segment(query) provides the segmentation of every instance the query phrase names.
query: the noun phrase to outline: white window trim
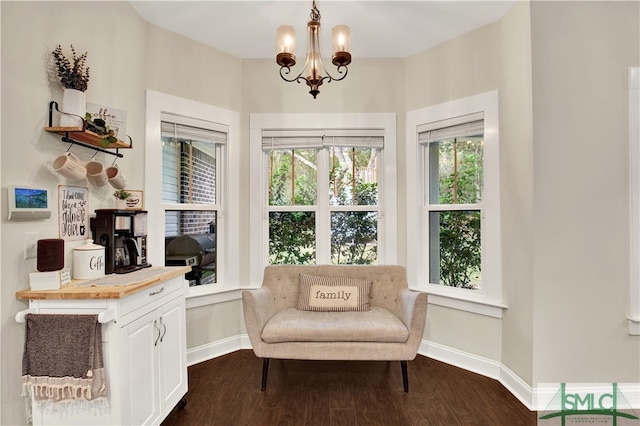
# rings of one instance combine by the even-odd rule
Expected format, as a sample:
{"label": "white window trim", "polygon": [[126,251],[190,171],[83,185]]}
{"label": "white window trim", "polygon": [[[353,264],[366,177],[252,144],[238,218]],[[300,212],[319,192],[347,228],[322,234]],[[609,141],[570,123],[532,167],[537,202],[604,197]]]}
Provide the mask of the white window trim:
{"label": "white window trim", "polygon": [[[499,141],[499,111],[497,90],[484,93],[407,112],[406,144],[407,198],[407,271],[410,287],[430,294],[429,302],[435,304],[498,318],[502,318],[503,311],[506,307],[502,302],[502,284],[500,206]],[[418,141],[418,131],[429,123],[471,114],[479,112],[484,113],[484,189],[483,198],[484,212],[482,258],[483,289],[479,291],[455,288],[428,283],[428,265],[423,259],[427,258],[426,236],[427,224],[421,222],[422,198],[424,193],[423,162]]]}
{"label": "white window trim", "polygon": [[262,131],[270,129],[361,129],[384,128],[384,143],[382,173],[382,182],[383,186],[381,204],[382,223],[380,230],[385,233],[384,246],[380,248],[381,255],[378,259],[380,263],[397,264],[397,194],[396,129],[396,113],[385,113],[353,114],[250,114],[250,183],[251,187],[250,206],[250,287],[256,288],[261,285],[264,267],[268,264],[266,241],[268,241],[268,230],[263,221],[266,205],[264,188],[266,188],[266,166],[263,160],[262,141]]}
{"label": "white window trim", "polygon": [[239,214],[227,214],[227,212],[239,212],[239,186],[240,138],[239,134],[240,124],[239,113],[210,105],[150,90],[146,94],[145,168],[145,204],[148,208],[148,227],[151,231],[148,237],[149,247],[163,248],[149,250],[149,263],[157,265],[164,265],[164,209],[156,208],[163,205],[161,198],[162,170],[162,153],[158,146],[161,140],[161,115],[162,111],[219,123],[228,126],[229,132],[227,136],[225,165],[223,164],[226,185],[222,189],[223,209],[219,211],[221,223],[217,237],[225,249],[217,254],[217,260],[219,271],[216,284],[194,287],[190,287],[187,297],[187,308],[215,303],[221,299],[218,294],[239,290]]}
{"label": "white window trim", "polygon": [[632,335],[640,335],[640,68],[629,68],[628,74],[629,84],[629,122],[630,156],[629,183],[630,193],[630,269],[630,302],[628,320],[628,332]]}

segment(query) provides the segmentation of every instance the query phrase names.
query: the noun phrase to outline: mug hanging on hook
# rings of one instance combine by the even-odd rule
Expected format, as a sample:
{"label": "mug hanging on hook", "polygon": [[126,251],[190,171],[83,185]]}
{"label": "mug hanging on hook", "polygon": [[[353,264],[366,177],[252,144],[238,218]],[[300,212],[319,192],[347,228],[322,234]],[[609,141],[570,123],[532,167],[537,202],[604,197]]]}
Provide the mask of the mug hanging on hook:
{"label": "mug hanging on hook", "polygon": [[127,182],[126,178],[116,165],[114,160],[114,164],[106,169],[106,173],[108,178],[109,183],[116,189],[125,189]]}
{"label": "mug hanging on hook", "polygon": [[101,187],[106,185],[108,181],[108,177],[105,168],[101,162],[93,160],[97,153],[97,152],[92,156],[90,161],[85,165],[87,172],[87,178],[91,184],[97,187]]}
{"label": "mug hanging on hook", "polygon": [[86,177],[87,171],[85,167],[80,162],[77,156],[68,150],[65,154],[57,156],[53,161],[52,164],[54,170],[71,181],[78,181],[83,179]]}

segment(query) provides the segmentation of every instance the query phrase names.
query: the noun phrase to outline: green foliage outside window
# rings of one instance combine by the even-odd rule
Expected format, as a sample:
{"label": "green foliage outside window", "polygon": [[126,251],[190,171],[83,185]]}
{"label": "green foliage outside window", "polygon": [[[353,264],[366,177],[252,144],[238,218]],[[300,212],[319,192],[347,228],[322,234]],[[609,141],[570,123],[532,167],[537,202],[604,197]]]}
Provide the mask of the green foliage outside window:
{"label": "green foliage outside window", "polygon": [[[462,211],[451,210],[438,212],[439,220],[439,251],[440,283],[444,285],[472,289],[477,289],[480,283],[481,269],[481,222],[479,210]],[[439,157],[439,204],[472,204],[481,202],[482,192],[482,141],[468,142],[459,142],[455,140],[445,143],[440,142]]]}
{"label": "green foliage outside window", "polygon": [[[270,152],[270,174],[269,205],[274,206],[308,206],[317,204],[317,171],[315,150],[278,150]],[[330,204],[336,206],[359,205],[376,205],[378,197],[377,183],[364,181],[358,174],[375,174],[376,151],[371,149],[333,148],[329,173]],[[316,262],[316,220],[315,213],[306,211],[271,211],[269,215],[269,251],[271,264],[311,264]],[[377,259],[377,213],[370,211],[332,211],[331,216],[331,255],[333,264],[371,264]]]}
{"label": "green foliage outside window", "polygon": [[316,255],[315,244],[315,213],[311,212],[271,212],[269,215],[269,242],[270,264],[314,264]]}
{"label": "green foliage outside window", "polygon": [[[369,211],[351,211],[349,212],[333,212],[331,216],[331,244],[332,264],[373,264],[377,257],[377,213]],[[356,205],[375,205],[377,201],[377,183],[365,183],[357,182],[355,195]],[[344,198],[346,194],[339,194],[337,198]]]}
{"label": "green foliage outside window", "polygon": [[313,205],[316,201],[316,177],[317,173],[316,160],[316,154],[315,150],[280,150],[271,152],[270,164],[271,174],[269,193],[269,204],[277,206],[292,205]]}
{"label": "green foliage outside window", "polygon": [[481,265],[480,234],[480,211],[449,211],[440,213],[440,284],[462,288],[475,289],[480,277]]}

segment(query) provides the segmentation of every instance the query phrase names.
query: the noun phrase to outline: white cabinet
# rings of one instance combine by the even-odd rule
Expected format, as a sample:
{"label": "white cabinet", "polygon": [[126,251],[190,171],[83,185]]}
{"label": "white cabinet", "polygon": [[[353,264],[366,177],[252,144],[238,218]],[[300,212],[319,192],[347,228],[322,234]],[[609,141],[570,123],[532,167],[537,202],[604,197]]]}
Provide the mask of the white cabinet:
{"label": "white cabinet", "polygon": [[157,327],[157,312],[153,311],[123,327],[124,349],[122,353],[127,379],[136,386],[128,386],[123,389],[123,400],[128,401],[124,405],[125,412],[124,417],[130,420],[131,424],[152,424],[159,414],[159,382],[157,348],[154,344],[158,334]]}
{"label": "white cabinet", "polygon": [[163,420],[171,410],[183,397],[187,390],[187,368],[174,368],[178,365],[187,366],[186,352],[185,313],[185,305],[184,298],[166,304],[160,310],[159,325],[164,328],[159,343],[157,344],[158,350],[159,386],[160,406],[168,409],[162,416]]}
{"label": "white cabinet", "polygon": [[82,406],[63,408],[56,413],[51,410],[33,410],[33,423],[52,425],[58,424],[71,425],[75,424],[110,425],[118,424],[135,425],[160,424],[177,404],[182,403],[187,390],[185,297],[189,284],[179,275],[121,299],[37,300],[30,300],[30,308],[39,313],[98,313],[110,310],[115,311],[114,320],[103,325],[103,351],[109,389],[109,407],[88,410]]}
{"label": "white cabinet", "polygon": [[123,326],[122,333],[124,342],[123,365],[127,365],[127,377],[133,385],[128,387],[125,398],[128,402],[126,416],[132,424],[159,424],[182,398],[187,390],[186,368],[178,368],[178,366],[186,366],[185,311],[184,297],[176,297],[155,310]]}

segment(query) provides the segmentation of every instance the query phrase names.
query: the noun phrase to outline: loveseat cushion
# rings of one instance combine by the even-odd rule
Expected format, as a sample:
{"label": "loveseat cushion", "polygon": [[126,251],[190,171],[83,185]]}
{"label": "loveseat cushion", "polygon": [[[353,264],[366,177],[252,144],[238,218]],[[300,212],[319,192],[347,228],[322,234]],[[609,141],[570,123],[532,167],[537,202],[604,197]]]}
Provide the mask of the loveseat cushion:
{"label": "loveseat cushion", "polygon": [[370,308],[370,295],[371,281],[349,277],[327,276],[320,276],[301,273],[297,309],[305,311],[334,311],[338,312],[353,311],[368,311]]}
{"label": "loveseat cushion", "polygon": [[402,321],[392,313],[384,308],[374,307],[364,312],[324,312],[302,311],[292,308],[282,310],[271,317],[266,323],[261,335],[263,341],[270,343],[297,342],[374,342],[405,343],[409,335],[409,331]]}

